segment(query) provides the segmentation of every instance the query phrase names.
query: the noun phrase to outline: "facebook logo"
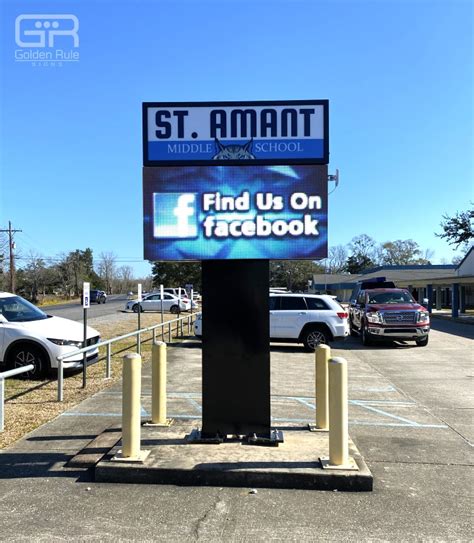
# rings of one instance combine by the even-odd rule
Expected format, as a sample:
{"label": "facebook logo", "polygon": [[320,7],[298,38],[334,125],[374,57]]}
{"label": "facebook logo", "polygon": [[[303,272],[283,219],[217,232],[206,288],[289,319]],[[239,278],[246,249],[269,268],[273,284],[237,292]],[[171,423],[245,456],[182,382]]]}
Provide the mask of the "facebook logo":
{"label": "facebook logo", "polygon": [[196,202],[196,193],[154,193],[154,238],[194,238],[198,236]]}

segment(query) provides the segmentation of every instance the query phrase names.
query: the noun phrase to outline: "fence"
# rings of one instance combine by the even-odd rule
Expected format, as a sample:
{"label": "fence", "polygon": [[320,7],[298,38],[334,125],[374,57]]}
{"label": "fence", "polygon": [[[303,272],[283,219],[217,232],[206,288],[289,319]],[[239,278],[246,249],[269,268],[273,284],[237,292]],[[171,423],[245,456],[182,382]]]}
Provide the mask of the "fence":
{"label": "fence", "polygon": [[0,373],[0,432],[4,432],[4,383],[5,379],[11,377],[34,370],[34,365],[28,365],[21,367],[17,368]]}
{"label": "fence", "polygon": [[[64,374],[64,360],[70,358],[79,354],[83,354],[101,347],[106,347],[106,378],[111,378],[111,368],[112,346],[113,344],[128,338],[137,336],[137,352],[140,353],[140,346],[142,342],[142,335],[152,331],[152,337],[145,341],[156,340],[157,329],[161,328],[161,336],[164,341],[168,335],[168,339],[171,343],[172,337],[172,333],[176,332],[175,337],[178,337],[179,330],[182,336],[185,320],[189,335],[192,324],[199,313],[192,313],[187,315],[168,321],[144,328],[107,340],[79,349],[74,350],[64,355],[57,357],[58,363],[58,378],[57,401],[63,402]],[[173,330],[174,323],[176,325]]]}

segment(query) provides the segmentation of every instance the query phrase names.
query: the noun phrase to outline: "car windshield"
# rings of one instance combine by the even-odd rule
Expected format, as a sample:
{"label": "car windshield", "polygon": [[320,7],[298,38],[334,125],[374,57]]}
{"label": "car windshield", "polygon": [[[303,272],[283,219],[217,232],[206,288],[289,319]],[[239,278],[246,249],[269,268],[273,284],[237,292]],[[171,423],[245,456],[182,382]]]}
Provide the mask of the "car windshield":
{"label": "car windshield", "polygon": [[370,293],[368,302],[372,304],[387,304],[410,303],[416,303],[410,294],[406,290],[401,292],[392,292],[374,293]]}
{"label": "car windshield", "polygon": [[23,322],[47,319],[48,317],[45,313],[26,300],[18,296],[10,297],[0,298],[0,313],[10,322]]}

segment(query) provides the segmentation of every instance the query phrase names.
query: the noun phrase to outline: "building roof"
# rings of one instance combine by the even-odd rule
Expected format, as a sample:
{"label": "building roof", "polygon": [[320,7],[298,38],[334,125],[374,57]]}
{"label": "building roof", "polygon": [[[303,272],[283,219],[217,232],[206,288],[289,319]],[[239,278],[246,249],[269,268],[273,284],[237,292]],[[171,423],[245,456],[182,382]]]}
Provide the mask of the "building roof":
{"label": "building roof", "polygon": [[429,281],[433,279],[447,279],[456,277],[456,265],[408,265],[406,266],[381,266],[370,269],[360,274],[317,274],[313,275],[313,288],[318,289],[351,289],[358,281],[373,279],[379,277],[384,277],[387,281],[400,282],[407,284],[411,281]]}
{"label": "building roof", "polygon": [[474,248],[474,246],[471,246],[471,247],[463,258],[459,263],[456,268],[457,271],[459,271],[463,265],[474,253],[473,254]]}

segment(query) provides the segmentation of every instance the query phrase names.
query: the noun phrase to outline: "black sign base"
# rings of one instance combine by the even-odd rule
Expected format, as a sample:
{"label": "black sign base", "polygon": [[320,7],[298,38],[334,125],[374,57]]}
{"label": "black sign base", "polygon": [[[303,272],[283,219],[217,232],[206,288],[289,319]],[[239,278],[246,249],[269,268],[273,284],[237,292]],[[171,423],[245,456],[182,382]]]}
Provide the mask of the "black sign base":
{"label": "black sign base", "polygon": [[246,437],[245,441],[249,444],[253,445],[276,446],[280,443],[284,442],[283,431],[276,429],[273,430],[271,430],[270,436],[263,436],[254,434]]}
{"label": "black sign base", "polygon": [[203,436],[202,432],[198,428],[194,428],[190,434],[186,435],[185,439],[188,444],[220,444],[224,442],[224,437],[218,434],[213,435],[207,435]]}
{"label": "black sign base", "polygon": [[270,363],[269,340],[269,262],[265,260],[217,260],[202,262],[203,336],[202,346],[203,412],[201,438],[214,438],[218,436],[259,436],[271,440],[270,415]]}

